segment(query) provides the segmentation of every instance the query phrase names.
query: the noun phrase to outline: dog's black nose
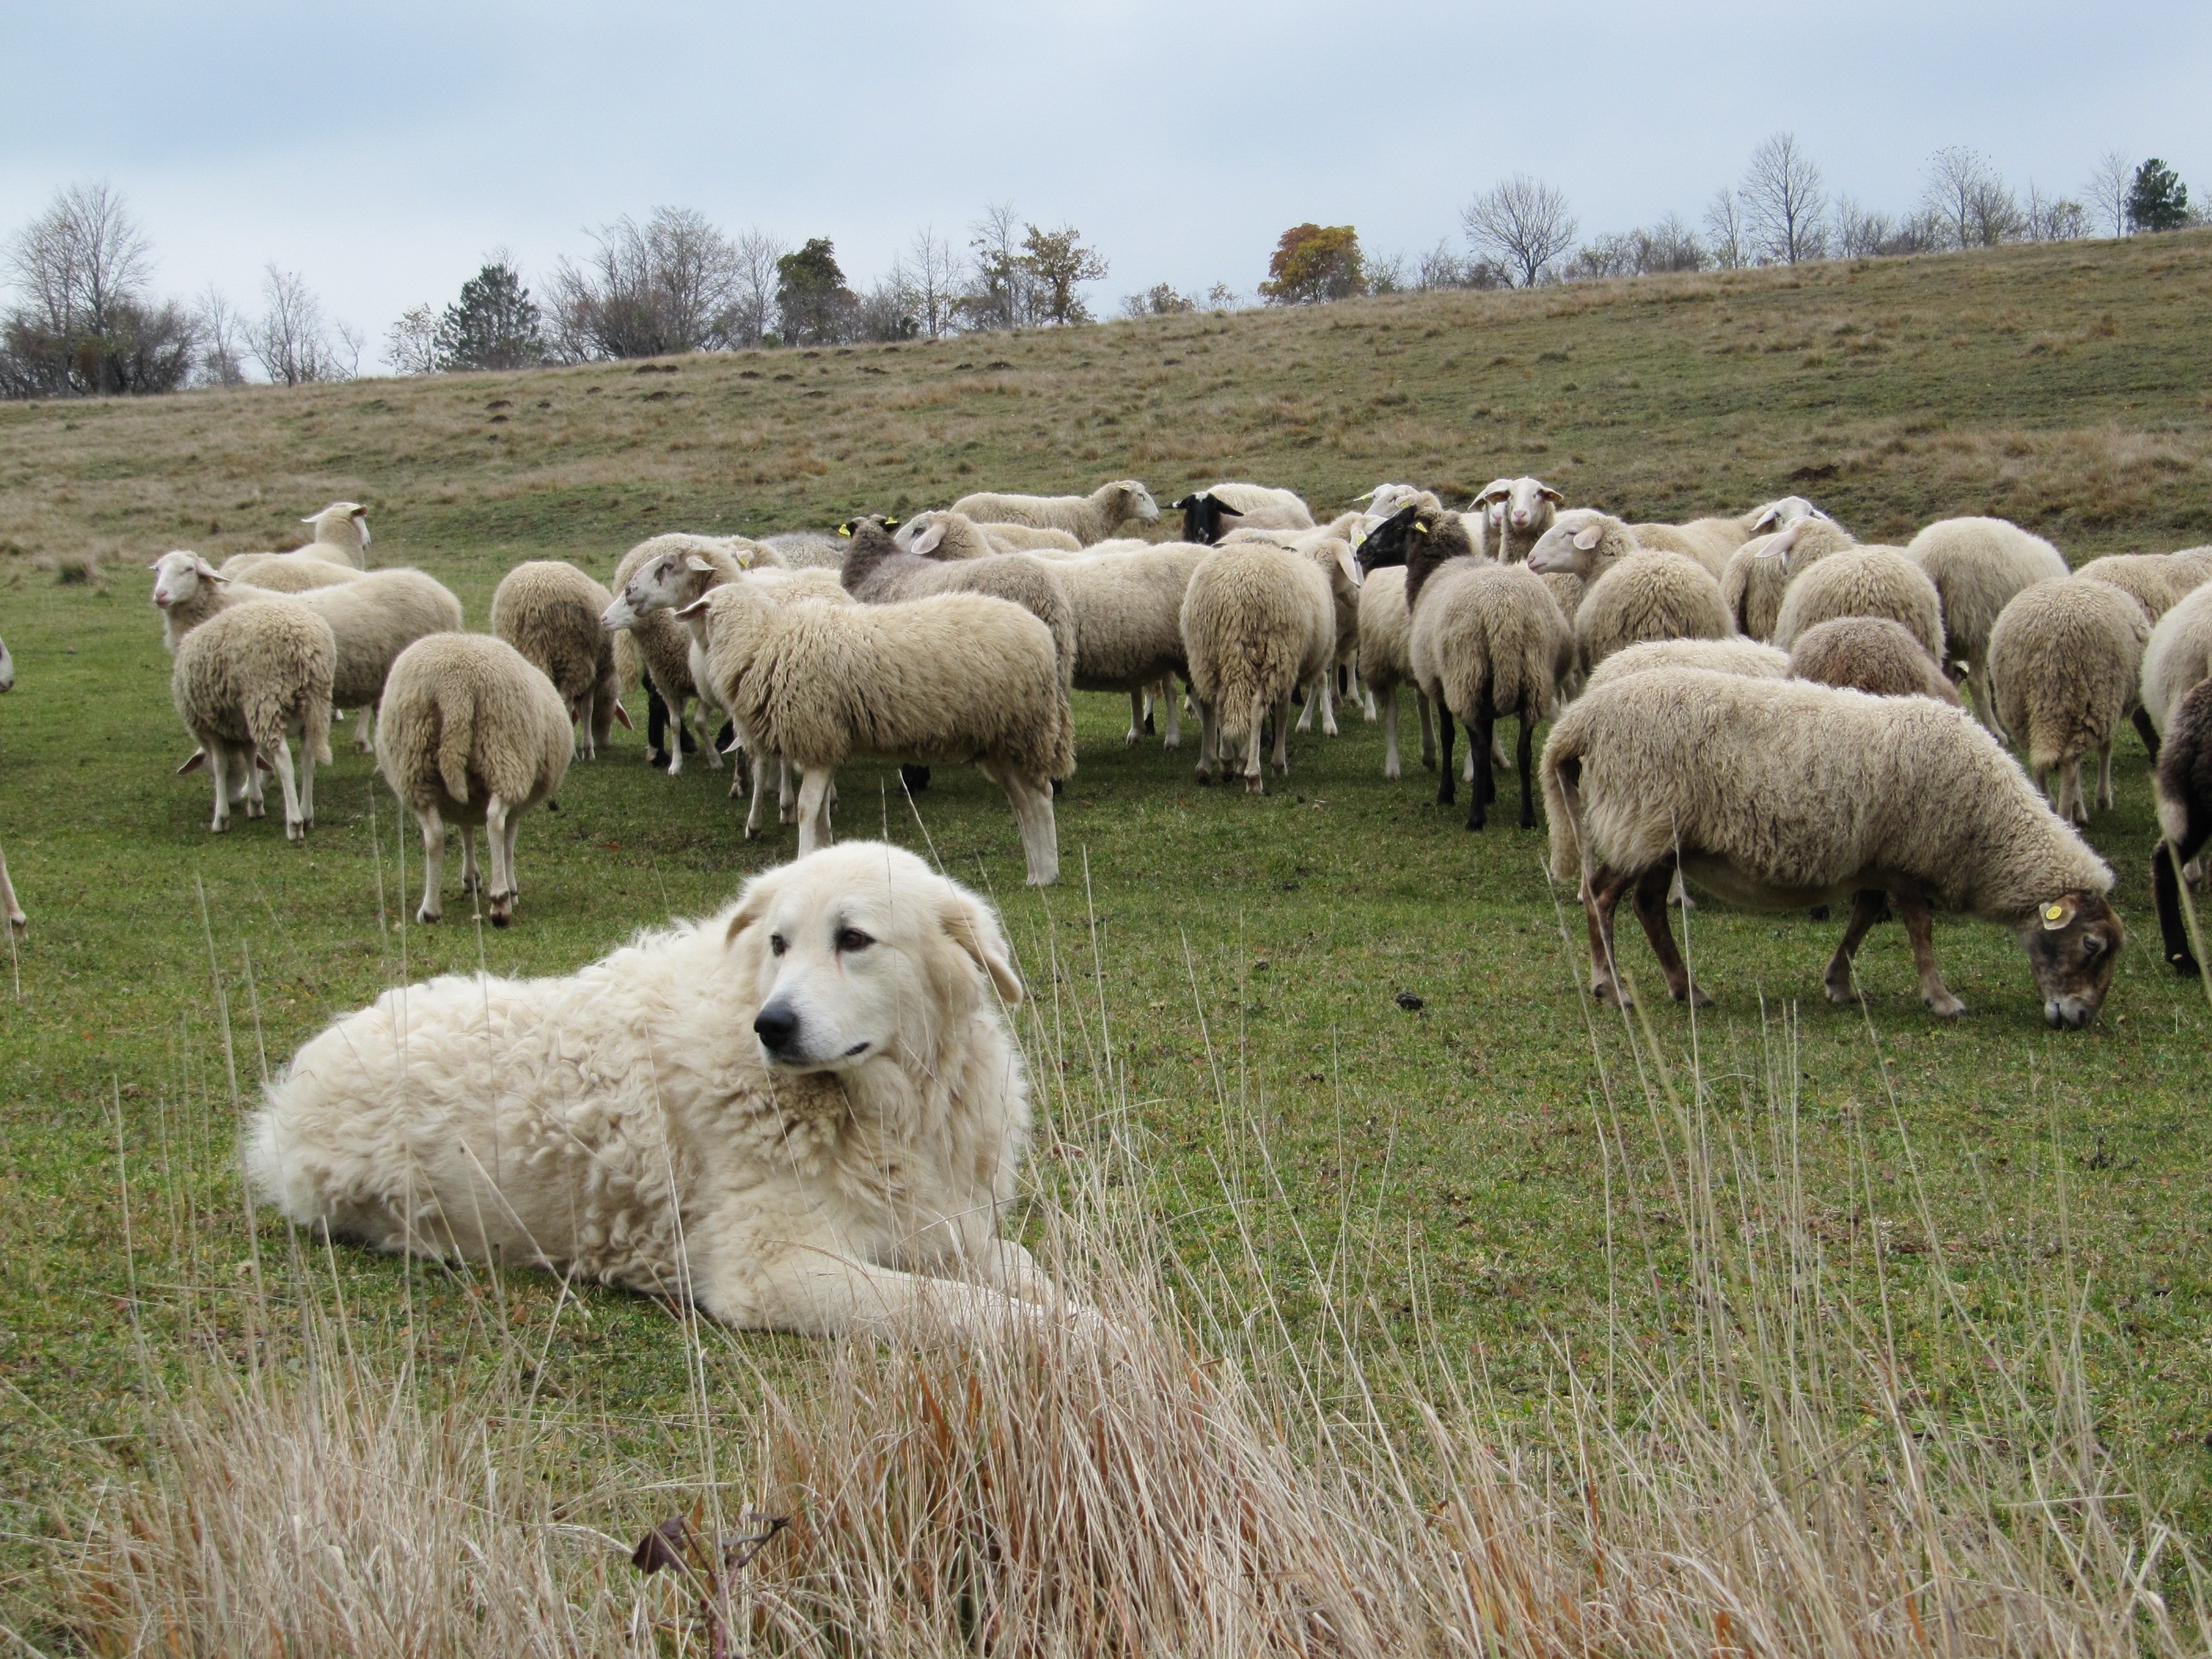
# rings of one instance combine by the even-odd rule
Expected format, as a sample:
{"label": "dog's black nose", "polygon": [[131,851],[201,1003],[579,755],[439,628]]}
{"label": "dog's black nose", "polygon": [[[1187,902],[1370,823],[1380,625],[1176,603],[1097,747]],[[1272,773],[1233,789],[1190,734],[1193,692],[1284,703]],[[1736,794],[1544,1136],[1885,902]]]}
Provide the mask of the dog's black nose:
{"label": "dog's black nose", "polygon": [[753,1023],[753,1029],[763,1045],[772,1051],[781,1051],[792,1042],[799,1024],[799,1016],[787,1004],[771,1003],[760,1010]]}

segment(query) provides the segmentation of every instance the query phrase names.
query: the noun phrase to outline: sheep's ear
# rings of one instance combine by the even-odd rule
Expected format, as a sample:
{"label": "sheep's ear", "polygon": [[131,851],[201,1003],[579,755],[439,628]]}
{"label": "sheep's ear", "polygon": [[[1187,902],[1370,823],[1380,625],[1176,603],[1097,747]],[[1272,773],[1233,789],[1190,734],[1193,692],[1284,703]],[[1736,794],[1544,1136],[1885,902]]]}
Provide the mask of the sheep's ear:
{"label": "sheep's ear", "polygon": [[[740,569],[749,569],[752,568],[756,556],[754,550],[747,548],[733,550],[732,556]],[[696,569],[700,567],[695,562],[692,568]]]}
{"label": "sheep's ear", "polygon": [[952,888],[942,915],[945,933],[986,973],[1008,1006],[1018,1006],[1024,994],[1023,985],[1012,963],[1009,951],[997,920],[977,898],[956,886]]}
{"label": "sheep's ear", "polygon": [[915,536],[910,545],[910,550],[918,555],[927,555],[942,544],[945,532],[945,526],[942,520],[932,524]]}
{"label": "sheep's ear", "polygon": [[1556,505],[1564,505],[1565,497],[1559,491],[1547,485],[1540,486],[1539,494],[1541,498]]}
{"label": "sheep's ear", "polygon": [[687,556],[684,568],[692,572],[702,574],[714,574],[716,568],[714,564],[699,555],[694,554]]}
{"label": "sheep's ear", "polygon": [[1345,573],[1355,589],[1362,585],[1363,574],[1353,549],[1350,544],[1340,541],[1335,556],[1337,564]]}
{"label": "sheep's ear", "polygon": [[230,579],[223,575],[204,558],[195,557],[194,567],[197,573],[204,578],[219,582],[227,583]]}
{"label": "sheep's ear", "polygon": [[676,611],[674,614],[678,619],[702,617],[706,614],[709,602],[708,598],[703,597]]}
{"label": "sheep's ear", "polygon": [[1597,526],[1589,526],[1576,532],[1573,538],[1574,545],[1581,551],[1589,551],[1595,549],[1602,538],[1602,528]]}
{"label": "sheep's ear", "polygon": [[1187,495],[1186,496],[1174,501],[1170,504],[1172,510],[1187,511],[1195,505],[1199,499],[1195,495]]}
{"label": "sheep's ear", "polygon": [[191,757],[177,769],[176,775],[185,775],[199,769],[207,763],[207,756],[205,749],[196,749]]}
{"label": "sheep's ear", "polygon": [[1370,502],[1380,491],[1381,487],[1377,486],[1349,499],[1355,502]]}
{"label": "sheep's ear", "polygon": [[1763,531],[1778,520],[1780,514],[1780,510],[1778,505],[1769,505],[1762,511],[1751,527],[1754,533]]}
{"label": "sheep's ear", "polygon": [[304,524],[313,524],[316,523],[319,515],[310,515],[302,518],[300,521]]}
{"label": "sheep's ear", "polygon": [[1475,506],[1487,506],[1495,504],[1504,500],[1508,493],[1506,489],[1492,484],[1475,497],[1474,502]]}
{"label": "sheep's ear", "polygon": [[849,520],[840,524],[836,530],[837,536],[842,538],[850,538],[856,521]]}
{"label": "sheep's ear", "polygon": [[625,730],[635,730],[634,724],[625,708],[621,701],[617,700],[613,706],[613,717]]}

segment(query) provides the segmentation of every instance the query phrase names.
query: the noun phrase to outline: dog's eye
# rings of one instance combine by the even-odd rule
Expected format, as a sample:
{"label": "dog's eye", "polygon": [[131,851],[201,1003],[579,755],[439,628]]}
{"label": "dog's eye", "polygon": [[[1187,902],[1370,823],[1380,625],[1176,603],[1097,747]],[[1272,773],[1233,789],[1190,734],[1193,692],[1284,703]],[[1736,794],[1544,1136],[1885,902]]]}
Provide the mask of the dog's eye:
{"label": "dog's eye", "polygon": [[836,946],[841,951],[857,951],[866,949],[875,942],[872,937],[858,929],[848,927],[841,930],[836,937]]}
{"label": "dog's eye", "polygon": [[779,933],[771,933],[769,943],[772,955],[780,957],[785,953],[788,945],[783,936]]}

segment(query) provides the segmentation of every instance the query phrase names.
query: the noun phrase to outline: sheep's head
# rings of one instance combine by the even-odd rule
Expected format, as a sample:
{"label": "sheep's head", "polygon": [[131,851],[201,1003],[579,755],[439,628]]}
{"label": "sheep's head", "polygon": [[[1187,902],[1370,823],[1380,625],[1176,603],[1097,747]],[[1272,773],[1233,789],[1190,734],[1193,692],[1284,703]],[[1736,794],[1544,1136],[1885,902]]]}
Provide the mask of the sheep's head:
{"label": "sheep's head", "polygon": [[1750,529],[1753,534],[1784,529],[1802,520],[1810,519],[1829,520],[1829,516],[1808,500],[1793,495],[1782,498],[1763,504],[1751,514]]}
{"label": "sheep's head", "polygon": [[149,567],[156,574],[152,602],[165,611],[196,598],[203,583],[222,584],[228,580],[203,557],[193,551],[179,550],[164,554]]}
{"label": "sheep's head", "polygon": [[1475,506],[1496,507],[1502,525],[1517,532],[1542,532],[1551,526],[1558,507],[1564,504],[1564,495],[1536,477],[1525,476],[1516,478],[1494,480],[1476,500]]}
{"label": "sheep's head", "polygon": [[968,516],[942,509],[918,515],[901,526],[893,539],[896,544],[906,552],[944,560],[987,556],[994,550],[986,533]]}
{"label": "sheep's head", "polygon": [[301,522],[314,526],[316,541],[365,550],[371,542],[365,507],[351,501],[334,502],[319,514],[304,517]]}
{"label": "sheep's head", "polygon": [[1371,573],[1374,569],[1406,564],[1412,526],[1421,510],[1418,504],[1411,503],[1398,508],[1374,525],[1356,547],[1356,555],[1363,573]]}
{"label": "sheep's head", "polygon": [[1241,512],[1208,492],[1191,494],[1170,504],[1183,514],[1183,541],[1202,545],[1218,544],[1223,534],[1223,520],[1242,517]]}
{"label": "sheep's head", "polygon": [[1585,508],[1561,512],[1533,546],[1527,563],[1538,574],[1564,573],[1589,579],[1605,551],[1608,526],[1607,516],[1594,509]]}
{"label": "sheep's head", "polygon": [[1121,509],[1115,522],[1133,518],[1147,524],[1158,522],[1161,510],[1146,486],[1135,479],[1121,479],[1103,485],[1093,498],[1110,506],[1118,498]]}
{"label": "sheep's head", "polygon": [[2020,930],[2039,992],[2044,998],[2045,1022],[2056,1029],[2080,1029],[2093,1021],[2108,990],[2124,939],[2124,927],[2103,894],[2085,890],[2067,893],[2039,906]]}
{"label": "sheep's head", "polygon": [[602,616],[602,626],[610,633],[634,627],[641,619],[656,611],[681,606],[697,596],[702,583],[718,574],[716,566],[698,554],[678,550],[659,552],[635,571]]}
{"label": "sheep's head", "polygon": [[1792,556],[1798,543],[1815,520],[1808,516],[1793,520],[1786,527],[1766,537],[1756,545],[1752,556],[1755,559],[1772,562],[1776,569],[1785,578],[1790,574]]}

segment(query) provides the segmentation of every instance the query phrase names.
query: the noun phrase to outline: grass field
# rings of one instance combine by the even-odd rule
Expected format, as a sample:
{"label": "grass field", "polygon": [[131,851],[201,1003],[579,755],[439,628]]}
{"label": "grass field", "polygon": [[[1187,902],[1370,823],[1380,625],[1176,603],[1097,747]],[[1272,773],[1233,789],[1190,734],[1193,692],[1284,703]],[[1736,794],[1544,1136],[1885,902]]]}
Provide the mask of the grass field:
{"label": "grass field", "polygon": [[[149,1391],[242,1351],[250,1251],[232,1164],[239,1103],[305,1036],[391,983],[450,969],[564,972],[651,922],[720,905],[746,873],[791,855],[791,832],[748,846],[714,771],[658,776],[627,734],[523,830],[517,927],[409,926],[420,842],[348,749],[319,783],[318,829],[300,852],[264,821],[210,837],[205,779],[170,775],[185,754],[143,564],[172,545],[222,555],[297,540],[295,520],[340,496],[369,504],[379,562],[419,563],[460,592],[476,627],[499,574],[520,557],[566,556],[603,578],[633,540],[672,528],[781,529],[929,505],[969,488],[1073,489],[1133,473],[1164,499],[1226,475],[1291,485],[1325,506],[1390,477],[1462,490],[1525,470],[1635,520],[1735,507],[1794,489],[1873,539],[1957,513],[2003,513],[2084,556],[2212,540],[2212,234],[1500,295],[1447,295],[916,345],[103,404],[0,406],[0,620],[20,680],[0,709],[0,841],[33,924],[1,984],[0,1454],[21,1570],[71,1495],[144,1459]],[[945,768],[913,811],[889,768],[845,773],[838,828],[914,844],[999,900],[1031,986],[1047,1189],[1112,1139],[1173,1253],[1228,1261],[1226,1295],[1273,1293],[1290,1344],[1336,1313],[1356,1279],[1359,1344],[1419,1340],[1540,1413],[1560,1365],[1595,1353],[1627,1318],[1680,1334],[1695,1312],[1669,1294],[1686,1249],[1662,1122],[1644,1115],[1634,1034],[1580,995],[1580,920],[1543,878],[1541,832],[1465,833],[1423,772],[1386,784],[1376,727],[1293,742],[1294,775],[1262,800],[1194,786],[1192,750],[1123,749],[1124,700],[1080,696],[1080,769],[1059,805],[1064,884],[1027,891],[1004,797],[979,776]],[[1689,925],[1716,1008],[1650,1016],[1674,1075],[1702,1078],[1720,1133],[1754,1141],[1794,1103],[1805,1209],[1842,1297],[1881,1310],[1936,1410],[1983,1363],[1946,1323],[1946,1296],[2021,1340],[2068,1320],[2094,1395],[2094,1433],[2151,1510],[2212,1524],[2212,1153],[2204,993],[2161,968],[2148,904],[2149,777],[2132,737],[2091,839],[2117,867],[2130,941],[2102,1019],[2085,1034],[2045,1032],[2018,945],[1972,922],[1938,925],[1946,977],[1972,1012],[1947,1027],[1919,1009],[1901,929],[1879,929],[1860,961],[1868,1011],[1832,1009],[1818,990],[1837,926],[1700,908]],[[535,1389],[632,1458],[641,1493],[677,1459],[698,1394],[684,1328],[653,1304],[589,1291],[550,1330],[559,1286],[529,1274],[488,1285],[343,1253],[323,1269],[366,1347],[408,1340],[432,1389],[506,1361],[509,1331],[536,1332]],[[747,1336],[711,1345],[718,1398],[808,1384],[826,1362],[810,1344]],[[7,1596],[17,1629],[42,1628],[35,1573]]]}

